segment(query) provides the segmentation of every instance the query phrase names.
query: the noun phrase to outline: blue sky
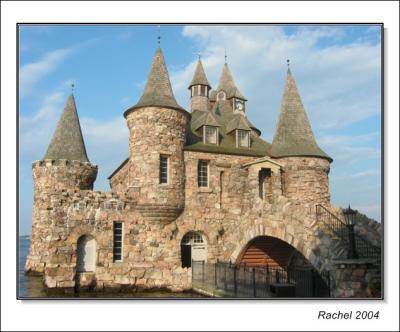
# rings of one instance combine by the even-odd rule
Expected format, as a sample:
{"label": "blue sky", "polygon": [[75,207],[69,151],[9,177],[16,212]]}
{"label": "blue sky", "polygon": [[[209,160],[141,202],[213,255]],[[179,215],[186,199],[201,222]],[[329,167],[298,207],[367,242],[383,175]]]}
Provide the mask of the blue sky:
{"label": "blue sky", "polygon": [[[161,45],[166,59],[175,95],[181,105],[188,109],[189,101],[187,87],[192,77],[197,59],[196,53],[200,52],[206,73],[212,86],[216,88],[223,64],[225,48],[228,56],[228,62],[238,86],[248,100],[247,109],[248,118],[263,132],[262,137],[271,143],[277,119],[286,75],[286,59],[290,59],[292,71],[318,143],[334,160],[331,165],[330,186],[333,205],[341,206],[351,205],[379,221],[381,210],[380,191],[381,90],[380,83],[381,67],[380,26],[293,26],[161,26]],[[71,83],[75,84],[75,96],[88,155],[91,162],[99,166],[99,173],[95,185],[95,190],[109,190],[107,178],[128,155],[128,131],[122,113],[140,97],[157,43],[157,28],[153,26],[20,26],[20,64],[19,69],[20,93],[20,234],[30,234],[33,197],[31,171],[31,162],[43,158],[66,100],[71,91]]]}

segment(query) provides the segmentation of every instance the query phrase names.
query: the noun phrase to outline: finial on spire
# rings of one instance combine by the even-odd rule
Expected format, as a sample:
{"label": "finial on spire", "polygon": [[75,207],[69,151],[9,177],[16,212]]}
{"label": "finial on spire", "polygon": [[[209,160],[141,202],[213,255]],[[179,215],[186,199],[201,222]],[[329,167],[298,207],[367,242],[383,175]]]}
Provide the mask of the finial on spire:
{"label": "finial on spire", "polygon": [[71,85],[71,94],[73,94],[75,85],[73,82]]}
{"label": "finial on spire", "polygon": [[227,63],[227,52],[225,47],[225,53],[224,57],[225,59],[225,63]]}
{"label": "finial on spire", "polygon": [[288,59],[286,60],[288,69],[290,69],[290,59]]}
{"label": "finial on spire", "polygon": [[160,25],[157,25],[157,42],[160,47],[161,34],[160,36]]}
{"label": "finial on spire", "polygon": [[200,62],[201,58],[201,53],[199,52],[196,52],[192,53],[198,56],[198,59]]}

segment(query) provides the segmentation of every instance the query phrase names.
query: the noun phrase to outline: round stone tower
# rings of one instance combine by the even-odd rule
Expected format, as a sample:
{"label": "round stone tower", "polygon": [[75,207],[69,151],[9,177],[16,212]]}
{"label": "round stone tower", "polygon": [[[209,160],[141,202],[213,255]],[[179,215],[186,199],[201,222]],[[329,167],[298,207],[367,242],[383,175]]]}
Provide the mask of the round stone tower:
{"label": "round stone tower", "polygon": [[311,203],[330,204],[329,180],[328,176],[332,159],[320,148],[316,142],[293,77],[289,68],[277,127],[271,148],[271,155],[275,158],[279,158],[279,162],[283,165],[282,176],[282,182],[283,194],[288,197],[297,200],[302,203]]}
{"label": "round stone tower", "polygon": [[129,142],[129,152],[130,166],[127,179],[129,190],[137,200],[137,208],[145,217],[156,222],[167,223],[175,219],[184,208],[184,187],[185,175],[183,151],[186,137],[186,128],[190,117],[189,113],[177,104],[172,89],[167,69],[161,49],[158,48],[153,59],[151,68],[143,94],[138,103],[130,108],[124,113],[130,133]]}
{"label": "round stone tower", "polygon": [[32,171],[34,187],[34,202],[32,220],[32,230],[30,248],[30,252],[26,262],[25,269],[28,272],[35,272],[42,273],[49,258],[50,243],[53,241],[53,231],[54,227],[61,227],[64,225],[54,225],[52,213],[52,195],[63,191],[74,190],[91,190],[97,175],[97,166],[91,164],[88,160],[77,113],[74,97],[71,95],[68,99],[65,107],[45,156],[41,161],[35,161],[32,165]]}

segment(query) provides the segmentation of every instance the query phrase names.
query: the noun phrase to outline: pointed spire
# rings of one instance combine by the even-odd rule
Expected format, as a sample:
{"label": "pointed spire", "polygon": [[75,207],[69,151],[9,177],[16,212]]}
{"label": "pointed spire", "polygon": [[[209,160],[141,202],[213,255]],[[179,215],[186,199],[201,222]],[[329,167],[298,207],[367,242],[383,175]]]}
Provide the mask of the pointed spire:
{"label": "pointed spire", "polygon": [[125,117],[131,111],[137,108],[149,106],[157,106],[177,109],[186,112],[182,107],[178,105],[174,96],[168,72],[162,51],[160,47],[158,47],[154,56],[143,94],[137,104],[128,109],[124,114]]}
{"label": "pointed spire", "polygon": [[71,94],[68,98],[63,112],[59,120],[55,131],[46,153],[43,159],[50,159],[57,160],[59,159],[76,160],[84,162],[89,162],[87,155],[77,112],[74,96]]}
{"label": "pointed spire", "polygon": [[211,90],[211,87],[205,73],[201,60],[199,59],[196,67],[194,76],[188,88],[190,89],[192,86],[197,85],[205,85],[209,87]]}
{"label": "pointed spire", "polygon": [[217,87],[216,91],[220,91],[221,90],[225,91],[226,95],[227,98],[236,97],[241,99],[246,100],[237,87],[235,83],[232,75],[227,63],[225,62],[221,75],[218,87]]}
{"label": "pointed spire", "polygon": [[332,159],[323,151],[319,147],[316,142],[307,116],[297,89],[295,81],[289,68],[287,74],[287,79],[283,96],[281,106],[278,122],[271,149],[271,154],[275,157],[302,156],[313,156],[326,158],[332,161]]}

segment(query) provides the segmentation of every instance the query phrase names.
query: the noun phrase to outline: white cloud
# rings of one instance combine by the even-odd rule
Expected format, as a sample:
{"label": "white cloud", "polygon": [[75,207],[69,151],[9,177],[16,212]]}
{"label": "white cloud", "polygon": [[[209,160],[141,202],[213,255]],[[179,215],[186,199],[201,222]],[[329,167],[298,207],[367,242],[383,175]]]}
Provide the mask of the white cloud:
{"label": "white cloud", "polygon": [[27,64],[21,66],[19,73],[19,91],[20,97],[26,96],[32,93],[35,86],[40,80],[52,71],[72,52],[72,48],[64,48],[55,50],[44,55],[39,61]]}
{"label": "white cloud", "polygon": [[[197,50],[201,52],[206,73],[213,87],[216,87],[223,64],[225,48],[227,49],[228,61],[239,89],[248,99],[248,109],[249,115],[265,134],[268,140],[272,139],[283,90],[286,73],[286,59],[290,58],[292,71],[294,75],[308,115],[315,131],[322,129],[336,129],[380,113],[380,45],[359,42],[344,45],[338,43],[323,47],[318,43],[325,39],[340,40],[344,32],[339,28],[300,28],[290,35],[280,26],[254,26],[250,27],[232,26],[228,27],[214,26],[188,26],[183,29],[183,36],[192,39],[196,44]],[[171,78],[177,99],[184,106],[188,106],[188,98],[187,85],[193,76],[195,59],[184,68],[171,72]]]}

